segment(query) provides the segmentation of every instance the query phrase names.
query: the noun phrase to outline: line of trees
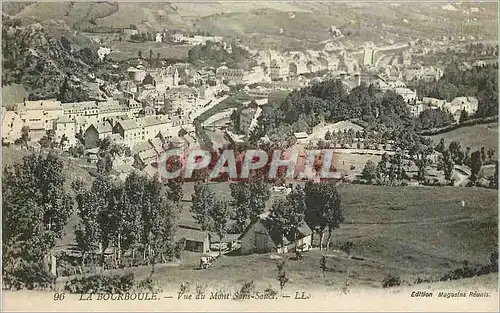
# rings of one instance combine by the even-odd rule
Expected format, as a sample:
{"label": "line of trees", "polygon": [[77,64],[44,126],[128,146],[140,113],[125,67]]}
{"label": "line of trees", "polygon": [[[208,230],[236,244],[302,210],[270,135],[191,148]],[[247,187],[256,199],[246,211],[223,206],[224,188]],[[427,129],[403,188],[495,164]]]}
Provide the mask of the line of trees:
{"label": "line of trees", "polygon": [[258,126],[250,133],[250,142],[256,142],[266,134],[276,146],[293,144],[293,132],[312,132],[313,127],[322,122],[335,122],[339,120],[357,120],[366,125],[365,131],[390,132],[397,134],[396,139],[407,133],[406,138],[417,137],[415,131],[418,127],[418,121],[411,114],[407,104],[401,96],[391,91],[384,92],[373,86],[362,85],[355,88],[348,94],[340,80],[326,80],[310,86],[291,92],[285,99],[279,107],[264,111],[260,116]]}
{"label": "line of trees", "polygon": [[324,247],[323,243],[324,231],[328,228],[328,236],[326,242],[326,251],[329,247],[333,230],[339,227],[344,220],[343,210],[341,204],[341,196],[334,182],[320,183],[316,183],[308,182],[303,189],[299,184],[288,194],[284,200],[278,199],[273,202],[269,217],[272,222],[272,226],[277,233],[282,234],[283,240],[287,239],[295,241],[295,248],[296,252],[299,250],[297,238],[301,225],[305,223],[314,231],[320,235],[319,247],[321,251]]}
{"label": "line of trees", "polygon": [[[231,209],[228,201],[224,199],[216,198],[214,191],[209,186],[207,183],[202,183],[198,182],[194,187],[194,192],[192,196],[192,205],[190,210],[194,218],[200,225],[202,230],[211,231],[217,233],[221,241],[227,233],[228,231],[229,220],[231,215]],[[221,254],[222,245],[219,243],[219,254]]]}
{"label": "line of trees", "polygon": [[64,190],[65,178],[63,171],[64,166],[62,160],[50,152],[47,156],[37,155],[31,155],[23,157],[22,162],[4,168],[2,180],[2,256],[3,266],[2,270],[4,286],[17,289],[26,288],[30,289],[51,287],[55,281],[53,270],[54,265],[52,258],[56,240],[60,239],[70,216],[74,211],[72,196]]}
{"label": "line of trees", "polygon": [[[284,198],[275,199],[272,204],[269,217],[276,232],[282,235],[283,240],[280,244],[285,244],[285,239],[294,240],[299,234],[299,229],[304,222],[313,229],[320,234],[320,248],[324,247],[322,243],[324,231],[328,228],[327,250],[334,229],[338,228],[340,224],[344,219],[341,204],[341,197],[334,182],[309,183],[303,188],[298,185]],[[192,198],[191,212],[194,218],[201,226],[202,230],[212,231],[217,233],[222,238],[229,232],[240,233],[251,223],[257,220],[260,214],[264,213],[268,201],[270,197],[270,184],[262,181],[236,182],[230,185],[233,201],[217,199],[214,192],[207,183],[197,183]],[[236,221],[235,228],[231,229],[227,228],[230,218]]]}
{"label": "line of trees", "polygon": [[[183,248],[181,242],[175,240],[175,230],[180,209],[179,204],[168,197],[168,191],[165,185],[159,181],[158,176],[148,178],[133,172],[123,181],[110,177],[105,170],[101,170],[90,188],[83,188],[82,182],[77,180],[72,186],[76,195],[77,209],[80,222],[75,230],[76,241],[82,252],[82,266],[91,265],[103,266],[105,262],[105,253],[108,247],[113,247],[113,265],[116,269],[122,265],[122,254],[127,251],[131,252],[130,265],[143,264],[152,264],[165,262],[179,256]],[[135,257],[142,252],[142,257]]]}
{"label": "line of trees", "polygon": [[235,44],[232,44],[232,49],[231,53],[224,50],[221,43],[210,41],[208,41],[204,44],[193,47],[188,53],[188,59],[190,64],[201,64],[219,68],[224,63],[230,68],[240,68],[249,61],[250,56],[249,52]]}

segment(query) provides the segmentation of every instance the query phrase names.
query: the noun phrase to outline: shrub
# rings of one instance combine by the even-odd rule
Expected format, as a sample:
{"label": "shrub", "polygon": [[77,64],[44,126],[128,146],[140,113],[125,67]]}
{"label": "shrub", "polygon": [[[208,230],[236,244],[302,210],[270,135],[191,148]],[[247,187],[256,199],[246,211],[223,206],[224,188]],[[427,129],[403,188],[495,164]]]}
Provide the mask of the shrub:
{"label": "shrub", "polygon": [[186,242],[185,238],[183,238],[181,239],[175,243],[174,252],[174,257],[178,259],[181,259],[182,257],[182,252],[185,248],[186,244]]}
{"label": "shrub", "polygon": [[354,244],[352,242],[348,241],[341,245],[340,249],[350,255],[350,254],[352,251]]}
{"label": "shrub", "polygon": [[254,281],[252,280],[253,281],[246,282],[243,284],[239,292],[239,295],[243,298],[245,299],[250,297],[251,293],[255,288]]}
{"label": "shrub", "polygon": [[274,297],[279,293],[277,291],[270,287],[269,287],[264,290],[265,295],[271,297],[269,298]]}
{"label": "shrub", "polygon": [[494,271],[497,272],[498,272],[498,260],[499,256],[498,254],[498,250],[496,250],[492,252],[489,259],[490,263],[493,268]]}
{"label": "shrub", "polygon": [[18,290],[22,289],[37,290],[43,290],[52,289],[55,283],[56,277],[45,270],[43,264],[39,263],[30,263],[28,264],[24,264],[12,269],[3,268],[3,282],[6,289],[11,289]]}
{"label": "shrub", "polygon": [[279,281],[281,290],[284,288],[289,279],[285,268],[285,261],[282,260],[277,262],[277,267],[278,273],[277,280]]}
{"label": "shrub", "polygon": [[124,293],[130,291],[134,286],[134,276],[131,272],[130,274],[109,276],[101,275],[95,275],[84,277],[86,276],[73,279],[69,281],[65,284],[65,290],[71,293],[95,293],[99,292],[108,293]]}
{"label": "shrub", "polygon": [[159,287],[152,279],[152,278],[149,277],[140,281],[139,281],[134,289],[138,290],[139,291],[144,291],[146,290],[153,293],[158,293],[162,291]]}
{"label": "shrub", "polygon": [[394,275],[390,274],[383,280],[382,285],[383,288],[387,288],[401,285],[401,281],[399,277],[399,276]]}
{"label": "shrub", "polygon": [[490,257],[490,264],[482,265],[470,266],[468,262],[464,261],[463,267],[454,270],[449,272],[441,277],[440,280],[442,281],[455,280],[465,278],[469,278],[481,275],[486,275],[486,274],[498,272],[498,264],[496,264],[491,260],[495,258],[495,252],[493,252]]}

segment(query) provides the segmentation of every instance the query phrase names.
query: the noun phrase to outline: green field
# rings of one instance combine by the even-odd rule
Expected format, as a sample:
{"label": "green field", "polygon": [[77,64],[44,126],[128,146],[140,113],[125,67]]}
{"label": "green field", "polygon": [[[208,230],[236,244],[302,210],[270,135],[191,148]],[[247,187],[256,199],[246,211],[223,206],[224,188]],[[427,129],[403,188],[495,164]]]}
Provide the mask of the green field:
{"label": "green field", "polygon": [[430,136],[436,145],[443,137],[447,146],[452,141],[460,141],[462,148],[471,147],[473,152],[480,149],[485,146],[486,150],[492,148],[496,151],[498,151],[498,123],[493,123],[489,124],[482,124],[459,128],[446,133]]}
{"label": "green field", "polygon": [[[498,195],[496,190],[476,188],[440,187],[396,187],[344,184],[339,187],[345,216],[345,222],[333,232],[330,251],[326,252],[328,265],[333,271],[327,273],[324,280],[318,265],[323,253],[317,250],[306,252],[302,261],[292,260],[294,254],[285,254],[280,257],[288,258],[287,265],[291,288],[314,288],[324,286],[329,290],[339,290],[349,275],[352,287],[379,288],[383,279],[389,274],[397,274],[404,280],[411,283],[418,277],[422,278],[439,277],[451,270],[462,266],[464,259],[473,264],[486,264],[490,254],[498,244]],[[271,254],[258,254],[246,256],[224,256],[207,270],[196,270],[200,254],[185,252],[182,261],[174,266],[159,265],[153,277],[164,286],[177,286],[181,280],[209,284],[213,286],[237,286],[253,279],[257,286],[264,288],[271,286],[276,289],[276,261]],[[68,184],[77,177],[90,178],[80,161],[64,158]],[[3,148],[3,164],[11,164],[21,159],[28,152],[11,147]],[[212,183],[212,187],[218,196],[230,199],[229,183]],[[347,241],[353,242],[352,254],[357,259],[349,258],[343,253],[334,251]],[[59,244],[73,244],[73,228],[77,219],[71,219],[67,234]],[[189,200],[193,191],[193,184],[187,183],[184,187],[184,199]],[[182,220],[191,219],[188,202],[183,202]],[[143,278],[149,273],[149,268],[128,269]]]}
{"label": "green field", "polygon": [[[336,289],[340,288],[349,272],[352,280],[352,286],[379,287],[384,277],[390,273],[395,273],[408,282],[413,282],[417,277],[426,278],[439,276],[458,267],[466,260],[474,264],[487,264],[489,255],[498,244],[497,229],[498,231],[497,210],[498,199],[496,190],[469,188],[437,187],[397,187],[354,185],[342,185],[341,191],[345,213],[345,221],[340,228],[333,232],[332,248],[336,248],[349,240],[354,244],[353,255],[364,260],[347,259],[342,253],[328,252],[329,266],[334,267],[335,271],[327,274],[326,280],[327,288]],[[165,285],[176,284],[180,281],[194,281],[213,285],[232,286],[254,279],[257,285],[266,288],[270,285],[276,286],[276,261],[271,259],[271,254],[258,254],[247,256],[225,256],[209,269],[204,271],[194,270],[199,261],[199,255],[187,253],[179,266],[159,268],[155,277]],[[287,261],[292,287],[318,287],[325,283],[318,267],[322,253],[318,251],[306,252],[303,261]],[[229,190],[222,184],[213,184],[214,191],[221,196],[229,197]],[[183,218],[189,218],[189,206],[186,202]],[[186,186],[184,199],[188,199],[192,189]],[[292,258],[294,254],[287,254],[284,258]],[[137,272],[147,274],[147,268]],[[465,207],[461,206],[461,200],[465,200]]]}

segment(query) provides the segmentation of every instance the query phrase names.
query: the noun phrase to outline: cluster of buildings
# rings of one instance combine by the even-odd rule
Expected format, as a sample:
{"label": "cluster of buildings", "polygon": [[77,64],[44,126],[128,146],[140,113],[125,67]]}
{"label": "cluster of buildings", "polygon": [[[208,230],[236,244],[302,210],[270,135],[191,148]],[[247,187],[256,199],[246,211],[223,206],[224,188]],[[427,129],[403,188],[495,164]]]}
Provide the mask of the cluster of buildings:
{"label": "cluster of buildings", "polygon": [[454,116],[456,122],[459,122],[462,111],[466,111],[468,115],[474,114],[478,109],[478,99],[474,97],[466,97],[463,96],[454,98],[451,102],[445,100],[427,97],[423,97],[422,101],[420,101],[414,106],[417,110],[421,112],[427,109],[440,109],[444,111],[448,111],[450,113]]}
{"label": "cluster of buildings", "polygon": [[269,211],[259,215],[256,220],[249,224],[241,234],[228,234],[221,238],[215,233],[202,230],[197,224],[187,221],[181,221],[176,233],[176,237],[180,239],[184,238],[186,242],[185,250],[201,253],[208,253],[212,250],[218,251],[219,244],[223,251],[230,251],[238,248],[241,254],[266,253],[270,252],[285,253],[292,251],[297,247],[303,251],[311,250],[312,244],[312,231],[308,225],[304,222],[299,225],[296,236],[282,236],[275,228],[272,221],[269,217]]}
{"label": "cluster of buildings", "polygon": [[[185,130],[185,134],[193,131],[191,121],[183,117],[164,114],[156,114],[156,109],[149,107],[144,107],[136,101],[125,99],[123,101],[113,100],[98,102],[63,103],[53,100],[25,101],[16,105],[15,111],[4,111],[2,128],[3,132],[2,138],[4,142],[13,142],[21,137],[23,128],[29,130],[30,141],[38,141],[50,130],[54,130],[54,140],[66,148],[77,145],[82,138],[85,149],[89,150],[97,148],[101,140],[108,137],[118,144],[123,145],[133,150],[136,146],[146,142],[162,140],[162,144],[171,143],[178,139],[181,129]],[[192,138],[188,138],[185,143],[195,144],[197,142]]]}
{"label": "cluster of buildings", "polygon": [[195,70],[188,64],[181,63],[158,69],[147,69],[142,66],[130,67],[127,71],[129,80],[123,81],[119,84],[119,88],[128,98],[136,100],[146,107],[151,107],[161,111],[166,114],[173,116],[177,116],[183,120],[189,119],[193,120],[198,111],[217,101],[221,92],[228,92],[230,88],[223,84],[221,80],[217,80],[215,71],[206,70]]}

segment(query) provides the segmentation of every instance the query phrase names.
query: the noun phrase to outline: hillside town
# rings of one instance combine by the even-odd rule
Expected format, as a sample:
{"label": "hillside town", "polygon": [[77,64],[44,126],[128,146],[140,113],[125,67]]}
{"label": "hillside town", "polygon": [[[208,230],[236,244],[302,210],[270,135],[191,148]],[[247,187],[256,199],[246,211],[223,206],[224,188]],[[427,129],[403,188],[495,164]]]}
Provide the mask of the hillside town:
{"label": "hillside town", "polygon": [[[361,51],[347,53],[345,49],[329,51],[326,46],[324,50],[300,52],[255,51],[249,59],[258,65],[248,70],[234,69],[223,66],[216,68],[199,68],[192,64],[181,63],[151,68],[140,64],[129,68],[123,73],[126,78],[119,83],[100,100],[68,103],[53,99],[25,101],[15,104],[13,110],[3,113],[3,143],[13,143],[22,136],[22,129],[29,129],[30,142],[37,142],[50,130],[55,131],[54,139],[64,151],[81,143],[89,150],[97,147],[97,138],[101,140],[114,134],[113,140],[134,150],[134,146],[158,137],[166,147],[172,139],[189,146],[197,143],[193,121],[204,112],[229,98],[231,88],[237,86],[248,98],[243,104],[249,105],[250,101],[257,101],[259,107],[242,110],[239,132],[244,135],[254,128],[261,111],[266,106],[270,94],[277,91],[287,92],[328,79],[339,79],[348,91],[362,85],[373,86],[383,91],[393,91],[404,99],[413,115],[418,116],[426,110],[439,109],[451,113],[457,123],[463,110],[470,116],[478,110],[478,101],[473,95],[455,98],[450,101],[423,96],[408,87],[407,82],[417,79],[427,81],[437,80],[443,75],[443,68],[411,63],[412,48],[404,49],[400,60],[384,66],[374,61],[375,51],[388,51],[391,47],[376,48],[372,46],[363,47]],[[181,128],[186,135],[178,137]],[[382,54],[379,59],[387,56]],[[208,41],[214,38],[204,38]]]}
{"label": "hillside town", "polygon": [[[23,8],[17,14],[4,14],[4,60],[4,85],[13,92],[2,107],[3,193],[6,267],[3,287],[10,290],[59,288],[73,294],[89,292],[100,279],[113,286],[123,278],[132,281],[112,290],[157,289],[156,282],[184,285],[189,279],[209,286],[213,280],[267,289],[265,295],[272,298],[287,288],[317,285],[346,294],[352,281],[355,287],[386,288],[456,280],[498,274],[497,226],[498,178],[498,42],[490,43],[479,36],[456,32],[411,36],[395,34],[371,40],[351,23],[321,29],[322,40],[304,40],[302,49],[285,47],[286,38],[263,47],[271,35],[259,40],[254,33],[243,36],[200,30],[195,31],[132,21],[109,31],[88,31],[103,25],[93,20],[71,30],[91,43],[85,47],[69,35],[53,35],[51,27],[63,22],[22,20]],[[474,7],[462,12],[470,23],[485,10]],[[193,175],[168,178],[161,176],[166,168]],[[290,29],[280,27],[273,36],[293,37]],[[28,281],[22,272],[39,272],[40,281]],[[186,49],[182,58],[162,49]],[[173,151],[183,151],[178,159],[163,159]],[[437,9],[458,15],[452,4]],[[299,20],[301,11],[279,16]],[[213,158],[202,165],[204,155],[195,151],[205,151]],[[226,19],[229,13],[221,12],[207,17]],[[307,168],[315,173],[309,178],[298,172]],[[108,12],[120,12],[115,5],[105,4]],[[410,18],[397,22],[414,27]],[[120,277],[128,269],[132,278]],[[265,279],[253,278],[261,270]],[[238,177],[231,176],[231,163]],[[239,177],[244,168],[249,176]]]}

